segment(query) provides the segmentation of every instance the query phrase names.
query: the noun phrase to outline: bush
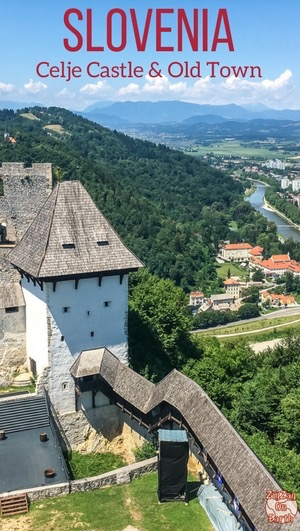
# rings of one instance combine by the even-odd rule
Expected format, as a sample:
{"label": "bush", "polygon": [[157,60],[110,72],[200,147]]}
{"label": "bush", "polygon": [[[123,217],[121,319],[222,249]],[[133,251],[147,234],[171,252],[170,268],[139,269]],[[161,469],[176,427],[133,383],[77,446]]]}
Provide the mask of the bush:
{"label": "bush", "polygon": [[136,461],[140,461],[148,459],[155,456],[156,454],[156,449],[154,445],[150,442],[146,441],[142,446],[137,448],[134,450],[134,454]]}

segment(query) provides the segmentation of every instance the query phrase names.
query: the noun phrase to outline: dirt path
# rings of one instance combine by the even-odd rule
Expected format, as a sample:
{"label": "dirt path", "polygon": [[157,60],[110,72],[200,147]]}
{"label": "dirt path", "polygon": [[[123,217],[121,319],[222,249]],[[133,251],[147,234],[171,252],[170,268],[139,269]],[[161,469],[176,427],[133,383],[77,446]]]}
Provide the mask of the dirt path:
{"label": "dirt path", "polygon": [[277,338],[279,339],[274,339],[272,340],[259,342],[251,344],[250,345],[252,349],[257,354],[265,351],[269,348],[273,348],[279,344],[283,341],[282,338]]}
{"label": "dirt path", "polygon": [[1,518],[0,521],[0,527],[1,531],[33,531],[32,526],[31,527],[32,523],[30,516],[24,515],[17,517],[13,517]]}

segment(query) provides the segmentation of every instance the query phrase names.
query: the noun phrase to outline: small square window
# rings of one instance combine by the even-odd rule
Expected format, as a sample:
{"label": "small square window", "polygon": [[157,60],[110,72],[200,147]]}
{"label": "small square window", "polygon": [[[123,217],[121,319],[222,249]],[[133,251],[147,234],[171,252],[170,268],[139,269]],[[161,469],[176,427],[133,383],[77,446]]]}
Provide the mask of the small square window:
{"label": "small square window", "polygon": [[94,331],[91,331],[90,333],[91,337],[94,337]]}
{"label": "small square window", "polygon": [[5,308],[5,313],[15,313],[19,311],[19,307],[9,307]]}
{"label": "small square window", "polygon": [[87,311],[87,315],[89,316],[90,315],[90,311]]}
{"label": "small square window", "polygon": [[111,301],[104,301],[104,307],[108,307],[111,306]]}
{"label": "small square window", "polygon": [[64,341],[64,336],[61,336],[61,341]]}
{"label": "small square window", "polygon": [[70,307],[63,307],[63,313],[69,313],[70,311]]}

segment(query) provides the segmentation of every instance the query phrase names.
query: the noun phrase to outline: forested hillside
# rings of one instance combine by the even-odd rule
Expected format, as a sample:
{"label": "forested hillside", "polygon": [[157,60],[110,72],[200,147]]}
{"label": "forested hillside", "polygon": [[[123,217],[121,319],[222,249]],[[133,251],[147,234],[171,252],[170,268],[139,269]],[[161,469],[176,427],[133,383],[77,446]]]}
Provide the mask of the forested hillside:
{"label": "forested hillside", "polygon": [[[28,165],[34,162],[53,162],[55,180],[79,179],[86,187],[97,204],[129,247],[144,261],[151,271],[163,277],[172,279],[186,290],[198,286],[202,279],[215,279],[214,259],[219,240],[229,237],[229,207],[240,199],[242,185],[223,173],[213,169],[198,160],[166,147],[134,139],[122,134],[104,128],[64,109],[54,107],[26,109],[20,112],[0,111],[0,126],[3,133],[0,145],[0,158],[2,162],[23,161]],[[3,137],[5,131],[17,141],[13,144]]]}
{"label": "forested hillside", "polygon": [[[212,169],[200,161],[164,147],[137,140],[102,127],[63,109],[53,108],[36,108],[17,113],[10,111],[0,111],[0,127],[3,133],[0,143],[0,162],[22,161],[29,165],[35,162],[52,162],[55,180],[79,179],[86,187],[99,207],[126,243],[146,264],[151,272],[174,281],[185,289],[211,287],[216,276],[215,257],[220,240],[229,238],[233,241],[245,240],[263,246],[267,255],[278,253],[283,249],[277,240],[276,227],[256,212],[242,198],[242,185],[223,173]],[[129,329],[129,353],[131,366],[152,380],[158,380],[174,367],[181,370],[204,388],[285,487],[291,491],[300,492],[299,477],[300,468],[299,447],[299,334],[272,352],[257,357],[245,343],[221,345],[216,339],[191,339],[191,316],[188,311],[185,293],[170,281],[151,276],[146,269],[132,276],[130,284]],[[5,131],[15,140],[14,144],[4,137]],[[232,221],[237,228],[233,231],[228,227]]]}
{"label": "forested hillside", "polygon": [[295,335],[290,331],[282,343],[260,355],[255,354],[249,344],[246,336],[230,339],[222,344],[217,338],[190,334],[191,318],[186,305],[183,292],[168,280],[159,279],[143,269],[132,275],[130,285],[129,310],[129,350],[130,364],[135,370],[154,381],[160,381],[172,368],[177,368],[201,386],[274,475],[282,487],[292,492],[300,493],[300,370],[299,330]]}

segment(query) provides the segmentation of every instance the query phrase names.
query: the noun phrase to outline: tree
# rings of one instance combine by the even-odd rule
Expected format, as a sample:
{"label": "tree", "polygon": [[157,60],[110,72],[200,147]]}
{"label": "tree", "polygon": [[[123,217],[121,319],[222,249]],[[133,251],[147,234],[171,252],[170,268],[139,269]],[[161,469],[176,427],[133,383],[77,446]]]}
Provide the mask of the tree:
{"label": "tree", "polygon": [[291,392],[281,400],[280,409],[281,409],[281,413],[279,421],[280,433],[277,438],[284,446],[291,448],[295,448],[297,452],[300,452],[300,387]]}
{"label": "tree", "polygon": [[232,406],[232,402],[238,397],[242,390],[244,383],[253,378],[257,361],[253,351],[248,346],[241,344],[229,344],[221,345],[217,339],[212,337],[206,338],[195,339],[199,353],[199,359],[189,359],[183,368],[183,372],[203,387],[213,401],[214,400],[223,411],[229,412]]}
{"label": "tree", "polygon": [[250,303],[246,303],[240,307],[238,311],[238,315],[239,319],[246,319],[258,317],[260,315],[258,306],[256,304]]}
{"label": "tree", "polygon": [[147,376],[151,379],[161,379],[173,368],[180,368],[187,358],[194,355],[194,348],[190,335],[191,322],[192,318],[188,309],[187,297],[181,288],[175,286],[173,282],[169,280],[160,279],[154,275],[150,274],[148,270],[144,269],[130,276],[128,327],[129,325],[129,360],[133,369]]}
{"label": "tree", "polygon": [[284,276],[285,284],[285,292],[289,294],[294,291],[294,277],[293,273],[287,271]]}
{"label": "tree", "polygon": [[265,274],[264,276],[263,270],[259,269],[257,269],[253,272],[252,276],[252,280],[255,282],[261,282],[264,278]]}

